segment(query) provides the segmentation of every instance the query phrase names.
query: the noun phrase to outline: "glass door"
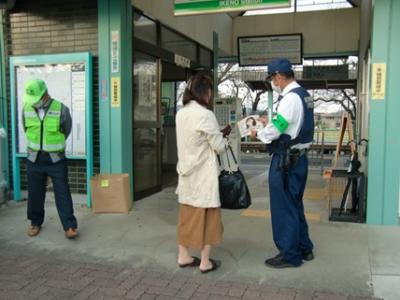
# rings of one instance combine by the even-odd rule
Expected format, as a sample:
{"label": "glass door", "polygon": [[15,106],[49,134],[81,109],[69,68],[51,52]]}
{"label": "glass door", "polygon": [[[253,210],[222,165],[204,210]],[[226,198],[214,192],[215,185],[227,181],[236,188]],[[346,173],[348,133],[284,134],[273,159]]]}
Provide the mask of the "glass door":
{"label": "glass door", "polygon": [[142,198],[161,190],[161,154],[160,131],[161,127],[160,116],[160,64],[158,59],[148,55],[136,51],[134,52],[133,81],[133,114],[134,118],[133,125],[133,138],[134,186],[135,200]]}

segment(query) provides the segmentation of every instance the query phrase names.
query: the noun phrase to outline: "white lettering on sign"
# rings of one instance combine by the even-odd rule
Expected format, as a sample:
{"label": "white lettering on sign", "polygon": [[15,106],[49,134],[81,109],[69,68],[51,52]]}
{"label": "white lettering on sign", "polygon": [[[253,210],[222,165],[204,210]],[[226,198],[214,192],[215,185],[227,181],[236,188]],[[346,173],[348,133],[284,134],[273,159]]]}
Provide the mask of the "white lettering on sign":
{"label": "white lettering on sign", "polygon": [[263,0],[222,0],[218,3],[220,3],[220,7],[231,7],[248,5],[261,4],[263,3]]}
{"label": "white lettering on sign", "polygon": [[176,16],[181,15],[185,15],[202,14],[223,12],[238,11],[242,11],[254,9],[263,9],[283,7],[290,7],[290,3],[293,1],[287,0],[174,0],[174,13]]}
{"label": "white lettering on sign", "polygon": [[190,59],[187,58],[179,55],[177,54],[175,54],[174,61],[177,66],[180,66],[186,68],[190,68],[191,63]]}
{"label": "white lettering on sign", "polygon": [[114,73],[118,73],[119,71],[119,58],[120,46],[119,31],[112,31],[111,34],[111,72]]}

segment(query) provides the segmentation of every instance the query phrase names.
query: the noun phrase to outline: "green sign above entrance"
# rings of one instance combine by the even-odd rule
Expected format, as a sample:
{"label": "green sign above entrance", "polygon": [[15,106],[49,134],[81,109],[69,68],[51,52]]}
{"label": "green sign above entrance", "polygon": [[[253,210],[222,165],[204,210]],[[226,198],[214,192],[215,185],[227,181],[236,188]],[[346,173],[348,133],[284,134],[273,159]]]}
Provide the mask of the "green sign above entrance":
{"label": "green sign above entrance", "polygon": [[175,0],[174,9],[175,16],[189,15],[204,14],[225,12],[250,10],[271,8],[286,7],[290,7],[290,0]]}

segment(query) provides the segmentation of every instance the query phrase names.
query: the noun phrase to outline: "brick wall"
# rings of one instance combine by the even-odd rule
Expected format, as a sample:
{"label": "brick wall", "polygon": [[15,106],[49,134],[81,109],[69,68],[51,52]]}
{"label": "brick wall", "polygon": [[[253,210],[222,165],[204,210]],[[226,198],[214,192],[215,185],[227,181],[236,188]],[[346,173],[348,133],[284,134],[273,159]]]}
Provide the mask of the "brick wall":
{"label": "brick wall", "polygon": [[[18,0],[12,10],[7,11],[6,20],[6,44],[8,56],[23,55],[52,54],[71,52],[91,52],[93,56],[93,125],[94,165],[95,173],[99,171],[99,146],[98,103],[98,41],[97,18],[97,0],[70,0],[66,1],[54,0]],[[86,162],[82,160],[69,160],[68,165],[70,186],[73,193],[86,193]],[[26,188],[26,168],[24,160],[21,160],[21,182],[22,188]],[[11,116],[10,105],[8,105],[8,116]],[[9,69],[6,75],[9,81]],[[10,94],[8,89],[8,100]]]}

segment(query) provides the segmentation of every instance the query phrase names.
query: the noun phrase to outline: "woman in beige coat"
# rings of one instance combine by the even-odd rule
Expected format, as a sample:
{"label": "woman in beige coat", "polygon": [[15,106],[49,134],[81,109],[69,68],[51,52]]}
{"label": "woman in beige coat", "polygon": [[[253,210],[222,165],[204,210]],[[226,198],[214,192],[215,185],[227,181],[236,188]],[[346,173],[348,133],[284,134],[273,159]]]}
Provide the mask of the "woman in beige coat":
{"label": "woman in beige coat", "polygon": [[[224,151],[227,142],[224,136],[229,134],[230,130],[229,125],[220,131],[216,118],[213,112],[207,108],[212,97],[212,81],[208,76],[201,74],[195,74],[188,82],[183,98],[184,107],[176,114],[176,122],[178,157],[177,171],[179,176],[178,186],[176,191],[180,205],[177,231],[179,248],[178,261],[179,267],[198,267],[203,274],[217,269],[220,263],[210,258],[211,246],[221,243],[223,228],[221,218],[218,177],[219,173],[216,154]],[[190,255],[188,248],[201,250],[201,259]]]}

